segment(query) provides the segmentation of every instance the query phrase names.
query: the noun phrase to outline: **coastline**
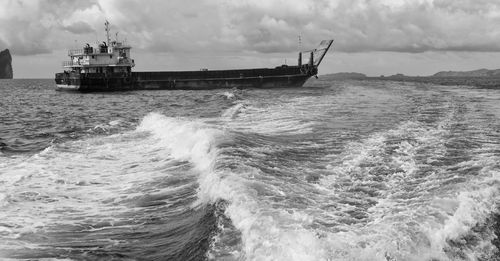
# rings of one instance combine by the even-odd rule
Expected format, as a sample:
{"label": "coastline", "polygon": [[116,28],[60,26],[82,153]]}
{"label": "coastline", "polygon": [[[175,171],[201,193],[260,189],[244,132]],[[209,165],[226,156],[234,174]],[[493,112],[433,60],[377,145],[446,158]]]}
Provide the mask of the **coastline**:
{"label": "coastline", "polygon": [[381,81],[409,82],[433,84],[447,86],[457,85],[470,86],[482,88],[500,89],[500,75],[484,76],[467,75],[447,76],[407,76],[402,74],[398,74],[389,76],[367,76],[361,73],[337,73],[321,75],[319,77],[320,79],[335,80],[358,80]]}
{"label": "coastline", "polygon": [[417,77],[406,76],[402,77],[367,77],[366,80],[377,80],[390,81],[405,82],[428,83],[439,85],[449,86],[454,85],[462,85],[483,88],[500,89],[500,77],[477,77],[471,76],[467,77],[463,76],[449,77]]}

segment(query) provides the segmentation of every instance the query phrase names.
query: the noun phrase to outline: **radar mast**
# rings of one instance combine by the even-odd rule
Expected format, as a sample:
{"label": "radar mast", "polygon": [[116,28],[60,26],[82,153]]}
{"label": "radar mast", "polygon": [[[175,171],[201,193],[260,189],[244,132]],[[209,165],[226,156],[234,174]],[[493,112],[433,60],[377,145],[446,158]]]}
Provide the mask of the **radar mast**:
{"label": "radar mast", "polygon": [[106,37],[107,41],[107,45],[110,46],[110,41],[111,43],[109,32],[110,31],[109,27],[109,23],[106,19],[105,25]]}

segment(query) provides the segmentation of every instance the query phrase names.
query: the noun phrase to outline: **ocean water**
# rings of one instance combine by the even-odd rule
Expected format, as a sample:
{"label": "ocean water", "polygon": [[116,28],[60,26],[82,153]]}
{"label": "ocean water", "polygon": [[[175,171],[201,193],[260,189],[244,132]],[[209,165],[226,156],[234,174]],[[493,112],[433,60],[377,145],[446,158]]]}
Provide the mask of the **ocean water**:
{"label": "ocean water", "polygon": [[53,80],[0,80],[0,260],[390,260],[500,260],[500,90],[469,87],[383,81],[331,81],[321,79],[308,82],[304,88],[265,90],[148,91],[85,94],[54,91]]}

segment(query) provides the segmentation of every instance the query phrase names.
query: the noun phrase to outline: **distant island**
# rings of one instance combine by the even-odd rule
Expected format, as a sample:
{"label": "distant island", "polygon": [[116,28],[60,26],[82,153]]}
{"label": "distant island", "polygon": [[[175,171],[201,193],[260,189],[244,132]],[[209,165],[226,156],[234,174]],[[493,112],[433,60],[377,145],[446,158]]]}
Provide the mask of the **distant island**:
{"label": "distant island", "polygon": [[11,79],[13,78],[12,59],[11,55],[8,49],[5,50],[0,52],[0,79]]}
{"label": "distant island", "polygon": [[439,72],[431,76],[436,77],[500,77],[500,69],[493,70],[483,69],[478,69],[480,70],[468,71],[445,71]]}
{"label": "distant island", "polygon": [[320,77],[335,80],[385,80],[392,81],[415,82],[432,83],[442,85],[466,85],[490,88],[500,88],[500,69],[491,70],[485,69],[478,69],[480,70],[466,71],[442,71],[429,76],[409,76],[399,73],[393,75],[387,76],[382,75],[377,77],[371,77],[361,73],[351,72],[343,72],[323,75]]}

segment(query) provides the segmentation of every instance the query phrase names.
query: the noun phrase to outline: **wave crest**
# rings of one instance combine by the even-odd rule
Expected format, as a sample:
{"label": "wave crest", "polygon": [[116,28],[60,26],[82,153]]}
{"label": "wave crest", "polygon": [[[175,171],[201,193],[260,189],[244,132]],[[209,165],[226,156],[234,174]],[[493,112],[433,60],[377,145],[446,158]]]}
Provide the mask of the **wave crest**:
{"label": "wave crest", "polygon": [[211,170],[217,154],[217,137],[222,135],[222,131],[209,126],[201,122],[190,120],[185,120],[177,118],[171,118],[158,113],[151,113],[144,117],[137,129],[139,131],[147,131],[152,133],[158,140],[159,145],[169,149],[171,156],[177,160],[191,161],[199,171],[204,171]]}

